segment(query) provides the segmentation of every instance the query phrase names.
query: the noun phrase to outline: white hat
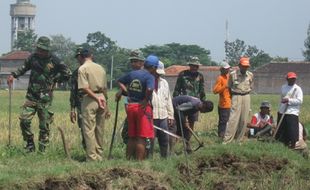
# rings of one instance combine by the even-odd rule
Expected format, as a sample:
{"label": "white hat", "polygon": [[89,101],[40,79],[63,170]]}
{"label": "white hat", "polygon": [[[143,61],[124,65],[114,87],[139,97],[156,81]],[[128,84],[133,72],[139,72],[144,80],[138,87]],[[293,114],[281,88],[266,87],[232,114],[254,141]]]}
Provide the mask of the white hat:
{"label": "white hat", "polygon": [[221,64],[221,68],[228,69],[231,67],[227,62],[223,61]]}
{"label": "white hat", "polygon": [[165,75],[164,65],[163,62],[159,61],[158,66],[156,72],[160,75]]}

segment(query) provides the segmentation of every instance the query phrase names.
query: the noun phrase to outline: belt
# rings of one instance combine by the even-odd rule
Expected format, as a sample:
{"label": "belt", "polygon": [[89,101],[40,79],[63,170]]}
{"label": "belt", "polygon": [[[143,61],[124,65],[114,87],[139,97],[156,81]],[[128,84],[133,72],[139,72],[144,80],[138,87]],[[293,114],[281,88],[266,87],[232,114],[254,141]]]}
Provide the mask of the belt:
{"label": "belt", "polygon": [[103,93],[103,91],[94,91],[94,93],[99,94],[99,93]]}
{"label": "belt", "polygon": [[232,92],[232,95],[237,95],[244,96],[249,94],[249,92],[243,93]]}

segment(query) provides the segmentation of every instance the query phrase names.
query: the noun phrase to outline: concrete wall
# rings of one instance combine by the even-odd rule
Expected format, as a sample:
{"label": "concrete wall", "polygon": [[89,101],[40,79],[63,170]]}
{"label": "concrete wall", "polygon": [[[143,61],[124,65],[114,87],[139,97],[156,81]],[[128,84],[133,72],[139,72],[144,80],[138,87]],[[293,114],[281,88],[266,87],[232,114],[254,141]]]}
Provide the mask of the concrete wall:
{"label": "concrete wall", "polygon": [[[281,90],[282,85],[287,83],[286,79],[283,76],[283,74],[277,73],[256,73],[254,72],[255,79],[254,86],[254,90],[256,93],[273,94],[279,94]],[[306,96],[310,94],[310,87],[309,83],[310,79],[310,74],[300,73],[299,75],[298,73],[298,78],[296,83],[302,88],[303,92]]]}
{"label": "concrete wall", "polygon": [[[254,91],[255,93],[264,94],[279,94],[281,90],[281,86],[286,83],[285,75],[282,73],[277,73],[257,72],[253,72],[254,76]],[[217,77],[219,75],[219,71],[210,71],[206,73],[203,73],[205,81],[205,89],[206,93],[211,93]],[[297,83],[302,89],[304,94],[306,95],[310,95],[310,87],[309,83],[310,79],[310,74],[306,73],[299,73],[298,76]],[[164,78],[168,81],[170,88],[171,91],[173,91],[176,83],[177,76],[165,76]]]}

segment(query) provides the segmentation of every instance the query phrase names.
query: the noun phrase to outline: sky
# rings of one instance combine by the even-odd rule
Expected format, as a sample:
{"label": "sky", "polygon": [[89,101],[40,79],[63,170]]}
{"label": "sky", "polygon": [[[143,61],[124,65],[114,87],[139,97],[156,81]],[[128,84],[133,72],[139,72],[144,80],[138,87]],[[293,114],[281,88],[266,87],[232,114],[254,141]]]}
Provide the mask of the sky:
{"label": "sky", "polygon": [[[299,61],[303,60],[302,52],[307,34],[307,30],[310,23],[310,0],[211,0],[112,0],[91,0],[87,1],[77,0],[31,0],[31,3],[36,5],[37,9],[35,31],[39,36],[61,34],[78,44],[86,41],[87,34],[99,31],[116,42],[118,46],[131,49],[142,48],[148,45],[161,45],[173,42],[183,44],[195,44],[211,51],[211,58],[215,61],[220,61],[224,59],[224,42],[226,38],[225,22],[228,21],[228,40],[233,41],[240,38],[248,45],[254,45],[272,56],[288,57],[292,61]],[[11,21],[9,13],[11,4],[15,4],[16,0],[0,0],[0,54],[10,52],[10,39]]]}

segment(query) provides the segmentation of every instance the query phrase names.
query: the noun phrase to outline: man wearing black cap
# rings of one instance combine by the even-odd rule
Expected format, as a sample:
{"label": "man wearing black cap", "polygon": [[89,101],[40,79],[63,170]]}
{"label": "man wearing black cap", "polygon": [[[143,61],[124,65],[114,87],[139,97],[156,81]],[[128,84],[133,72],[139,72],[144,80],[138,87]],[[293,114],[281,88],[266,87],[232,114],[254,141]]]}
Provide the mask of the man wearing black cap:
{"label": "man wearing black cap", "polygon": [[92,53],[87,49],[82,49],[81,55],[84,60],[78,71],[78,89],[83,91],[86,95],[83,95],[81,107],[82,111],[83,121],[83,134],[85,139],[86,149],[86,161],[102,161],[103,145],[103,138],[104,126],[106,115],[108,109],[107,104],[107,86],[106,73],[104,69],[101,65],[97,64],[92,61]]}
{"label": "man wearing black cap", "polygon": [[70,83],[71,83],[70,96],[70,108],[71,106],[70,119],[72,123],[75,123],[77,120],[78,127],[80,128],[82,136],[82,145],[84,149],[86,148],[85,141],[83,134],[83,124],[81,108],[81,104],[83,96],[83,92],[81,92],[78,88],[78,70],[81,65],[82,65],[84,60],[83,59],[81,55],[82,47],[78,47],[80,48],[77,48],[75,57],[77,60],[79,64],[78,68],[72,73]]}
{"label": "man wearing black cap", "polygon": [[260,106],[260,112],[253,115],[250,123],[247,124],[247,126],[250,130],[249,131],[249,137],[256,137],[266,135],[271,135],[271,132],[273,124],[273,119],[270,115],[270,103],[267,101],[263,101]]}

